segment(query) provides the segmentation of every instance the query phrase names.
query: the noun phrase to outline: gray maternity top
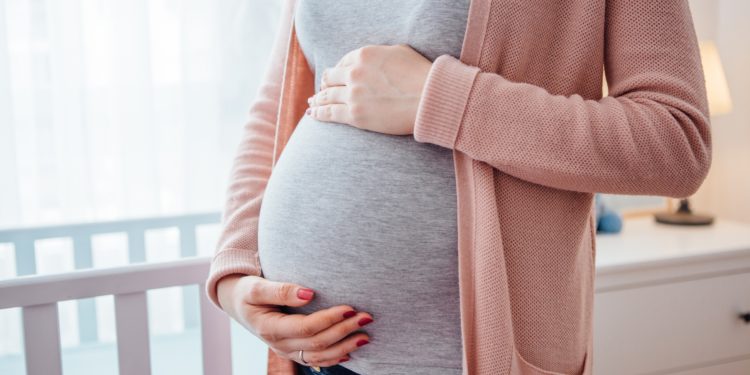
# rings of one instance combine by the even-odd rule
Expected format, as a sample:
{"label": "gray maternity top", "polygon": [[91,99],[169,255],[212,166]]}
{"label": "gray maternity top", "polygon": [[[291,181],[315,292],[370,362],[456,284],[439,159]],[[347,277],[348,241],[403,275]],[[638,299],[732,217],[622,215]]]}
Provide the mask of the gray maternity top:
{"label": "gray maternity top", "polygon": [[[360,374],[461,374],[462,365],[458,283],[455,177],[451,150],[436,145],[414,141],[413,135],[397,136],[363,130],[344,124],[318,121],[303,115],[275,166],[263,197],[259,221],[259,254],[263,276],[271,280],[294,282],[316,290],[316,298],[302,308],[284,308],[288,312],[306,314],[341,303],[373,314],[374,322],[362,328],[371,336],[371,343],[353,352],[351,360],[340,364]],[[295,19],[300,45],[315,75],[316,93],[323,69],[334,66],[345,53],[365,45],[407,43],[431,61],[443,53],[459,57],[468,15],[469,0],[350,0],[305,0],[298,2]]]}

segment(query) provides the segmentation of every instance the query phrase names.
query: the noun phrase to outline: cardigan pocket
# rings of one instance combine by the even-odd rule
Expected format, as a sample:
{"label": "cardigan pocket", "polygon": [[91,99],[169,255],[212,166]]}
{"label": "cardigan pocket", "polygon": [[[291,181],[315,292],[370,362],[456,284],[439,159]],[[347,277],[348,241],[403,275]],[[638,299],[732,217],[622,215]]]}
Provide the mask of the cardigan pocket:
{"label": "cardigan pocket", "polygon": [[[521,354],[518,350],[516,345],[514,344],[509,375],[573,375],[552,371],[544,370],[528,362]],[[587,352],[584,363],[584,367],[583,371],[585,372],[586,365],[589,360],[589,353]]]}

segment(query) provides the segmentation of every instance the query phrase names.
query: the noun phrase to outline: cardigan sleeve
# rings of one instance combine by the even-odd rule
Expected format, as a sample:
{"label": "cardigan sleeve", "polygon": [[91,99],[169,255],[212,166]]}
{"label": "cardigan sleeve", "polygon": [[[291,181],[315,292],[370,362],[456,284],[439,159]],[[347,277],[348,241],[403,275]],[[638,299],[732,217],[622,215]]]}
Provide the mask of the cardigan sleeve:
{"label": "cardigan sleeve", "polygon": [[429,73],[418,109],[414,132],[414,139],[458,150],[503,172],[531,182],[555,188],[585,192],[686,197],[696,192],[707,175],[711,162],[711,143],[710,124],[703,72],[692,17],[686,0],[653,1],[649,0],[607,0],[604,65],[609,87],[609,96],[596,100],[585,99],[579,95],[553,95],[543,88],[532,84],[511,81],[496,73],[484,72],[449,55],[442,55],[436,59]]}
{"label": "cardigan sleeve", "polygon": [[292,10],[291,1],[285,1],[282,7],[281,19],[275,38],[270,58],[258,91],[249,111],[249,117],[243,128],[232,166],[222,216],[222,227],[216,249],[211,262],[209,274],[205,284],[205,293],[217,307],[222,308],[219,302],[216,288],[219,280],[223,277],[231,274],[262,275],[257,250],[258,220],[262,197],[271,172],[275,133],[281,90],[283,70],[290,32]]}

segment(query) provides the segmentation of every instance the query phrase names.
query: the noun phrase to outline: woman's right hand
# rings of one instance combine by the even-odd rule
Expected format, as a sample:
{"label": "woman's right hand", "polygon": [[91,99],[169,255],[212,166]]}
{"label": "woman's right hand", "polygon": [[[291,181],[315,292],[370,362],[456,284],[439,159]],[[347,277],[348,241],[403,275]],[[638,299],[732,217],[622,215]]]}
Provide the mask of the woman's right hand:
{"label": "woman's right hand", "polygon": [[[331,366],[350,359],[349,354],[368,342],[370,337],[364,332],[358,332],[351,334],[372,321],[372,316],[364,312],[357,312],[349,305],[340,305],[320,310],[310,314],[288,314],[281,312],[280,306],[303,306],[313,299],[313,294],[311,290],[292,283],[271,281],[259,276],[235,274],[221,278],[216,286],[219,302],[225,312],[268,345],[276,354],[304,365],[323,367]],[[299,350],[304,350],[305,364],[300,361]]]}

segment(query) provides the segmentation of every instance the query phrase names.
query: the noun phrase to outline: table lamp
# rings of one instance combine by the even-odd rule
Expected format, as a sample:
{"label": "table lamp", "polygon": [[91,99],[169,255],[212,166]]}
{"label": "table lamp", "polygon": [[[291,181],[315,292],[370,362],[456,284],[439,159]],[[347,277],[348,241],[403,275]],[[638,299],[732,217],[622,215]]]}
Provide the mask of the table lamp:
{"label": "table lamp", "polygon": [[[700,41],[699,45],[706,86],[710,115],[713,117],[725,114],[730,112],[732,108],[732,104],[728,87],[718,51],[714,43],[710,41]],[[678,225],[709,225],[713,223],[713,216],[693,213],[690,207],[688,198],[684,198],[680,200],[678,209],[674,212],[661,212],[654,215],[656,221],[660,223]]]}

